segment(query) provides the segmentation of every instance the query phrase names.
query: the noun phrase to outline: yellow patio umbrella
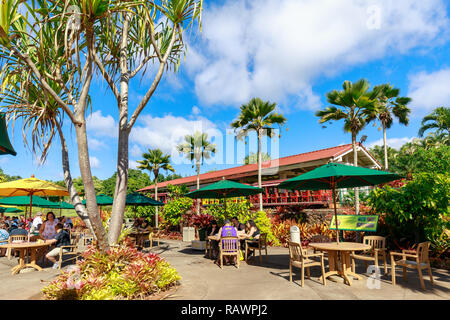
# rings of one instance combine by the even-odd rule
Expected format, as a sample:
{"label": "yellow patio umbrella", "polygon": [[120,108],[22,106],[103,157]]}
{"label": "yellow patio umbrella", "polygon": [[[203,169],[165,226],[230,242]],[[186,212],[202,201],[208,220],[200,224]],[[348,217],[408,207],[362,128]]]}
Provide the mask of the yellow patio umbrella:
{"label": "yellow patio umbrella", "polygon": [[0,196],[8,197],[15,196],[30,196],[30,217],[31,219],[32,196],[68,196],[69,194],[66,188],[60,186],[53,183],[35,178],[33,174],[30,178],[23,179],[2,183],[0,183]]}

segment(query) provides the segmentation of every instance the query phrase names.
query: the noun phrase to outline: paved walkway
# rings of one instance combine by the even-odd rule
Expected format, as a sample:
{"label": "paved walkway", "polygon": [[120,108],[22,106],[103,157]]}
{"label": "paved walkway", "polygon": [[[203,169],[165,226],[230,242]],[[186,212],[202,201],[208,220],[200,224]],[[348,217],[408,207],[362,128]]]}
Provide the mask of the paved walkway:
{"label": "paved walkway", "polygon": [[[326,287],[318,280],[320,269],[315,267],[311,268],[312,279],[305,278],[305,286],[301,288],[299,270],[294,268],[294,283],[289,283],[288,254],[288,248],[269,248],[269,255],[260,266],[258,257],[249,264],[242,262],[239,270],[232,266],[225,266],[222,270],[211,260],[204,257],[204,251],[196,251],[191,249],[189,244],[176,241],[164,241],[159,248],[155,248],[151,251],[159,253],[176,268],[182,277],[181,286],[169,299],[216,299],[220,300],[259,299],[287,300],[296,299],[306,300],[349,299],[450,299],[450,274],[448,270],[433,269],[433,276],[436,284],[431,288],[427,272],[425,275],[425,284],[428,290],[421,290],[417,274],[412,271],[408,271],[408,282],[403,282],[401,269],[397,267],[397,286],[392,286],[390,277],[381,276],[381,289],[368,289],[367,284],[367,277],[363,276],[364,280],[355,280],[352,287],[343,284],[341,278],[336,278],[336,282],[328,281]],[[17,264],[17,259],[9,260],[3,256],[0,260],[0,299],[17,299],[24,300],[41,298],[40,290],[58,275],[59,271],[48,267],[39,272],[33,270],[15,275],[11,275],[9,270]],[[361,275],[364,271],[364,264],[357,265],[357,273]]]}

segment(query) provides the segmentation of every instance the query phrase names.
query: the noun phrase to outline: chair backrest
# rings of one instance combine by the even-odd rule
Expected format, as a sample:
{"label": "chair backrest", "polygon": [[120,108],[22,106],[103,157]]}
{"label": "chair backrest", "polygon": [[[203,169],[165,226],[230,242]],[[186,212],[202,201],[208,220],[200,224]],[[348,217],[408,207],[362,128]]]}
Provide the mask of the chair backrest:
{"label": "chair backrest", "polygon": [[29,236],[21,235],[11,235],[8,240],[9,243],[12,243],[14,241],[26,241],[28,237]]}
{"label": "chair backrest", "polygon": [[290,259],[294,261],[301,261],[302,257],[304,256],[304,252],[302,246],[298,243],[289,241],[288,243],[289,249]]}
{"label": "chair backrest", "polygon": [[268,246],[267,245],[267,233],[260,233],[260,235],[258,241],[259,239],[259,246],[262,247]]}
{"label": "chair backrest", "polygon": [[425,262],[425,263],[429,261],[429,248],[431,243],[428,241],[429,242],[424,242],[420,243],[417,245],[417,249],[416,251],[419,257],[419,261],[421,262]]}
{"label": "chair backrest", "polygon": [[328,236],[324,235],[315,235],[311,237],[311,242],[316,243],[324,243],[331,242],[331,240]]}
{"label": "chair backrest", "polygon": [[383,249],[387,248],[385,246],[386,239],[385,237],[377,236],[364,236],[363,241],[364,244],[370,245],[372,249]]}
{"label": "chair backrest", "polygon": [[228,253],[238,253],[239,251],[238,241],[238,237],[222,237],[220,243],[222,251]]}

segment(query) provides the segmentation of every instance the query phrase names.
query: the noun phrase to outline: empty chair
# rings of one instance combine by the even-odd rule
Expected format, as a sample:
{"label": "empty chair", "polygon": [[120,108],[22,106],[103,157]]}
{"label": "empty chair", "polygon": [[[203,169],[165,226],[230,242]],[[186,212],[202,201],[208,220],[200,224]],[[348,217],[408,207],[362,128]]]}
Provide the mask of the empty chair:
{"label": "empty chair", "polygon": [[150,248],[154,247],[153,246],[153,240],[156,240],[157,242],[157,247],[159,247],[160,243],[159,233],[159,229],[155,228],[151,228],[150,231],[149,236]]}
{"label": "empty chair", "polygon": [[[309,254],[303,249],[299,243],[288,241],[289,246],[290,262],[289,264],[290,282],[292,282],[292,267],[296,267],[301,269],[301,286],[304,287],[304,272],[306,267],[307,275],[310,279],[310,267],[315,266],[320,266],[321,268],[323,285],[326,285],[325,271],[324,262],[324,257],[323,253],[317,253]],[[318,260],[310,259],[312,258],[319,258]]]}
{"label": "empty chair", "polygon": [[365,262],[366,270],[368,265],[368,261],[373,261],[377,269],[379,266],[379,259],[382,258],[384,262],[384,273],[387,274],[387,258],[385,242],[386,244],[386,238],[379,236],[365,236],[363,239],[363,243],[371,246],[371,249],[365,251],[361,253],[355,253],[351,254],[352,264],[352,272],[355,272],[355,259],[359,260],[363,260]]}
{"label": "empty chair", "polygon": [[[8,243],[10,244],[16,242],[20,242],[27,241],[27,239],[28,237],[24,235],[11,235],[8,239]],[[7,250],[7,254],[8,260],[11,260],[12,253],[14,249],[8,248]]]}
{"label": "empty chair", "polygon": [[219,242],[219,253],[220,267],[223,268],[223,260],[224,256],[236,256],[236,265],[238,269],[239,267],[240,259],[239,246],[238,237],[222,237],[220,241]]}
{"label": "empty chair", "polygon": [[[419,277],[420,282],[422,289],[426,290],[423,278],[422,269],[428,269],[431,285],[434,285],[433,280],[431,267],[429,259],[429,250],[430,242],[424,242],[418,244],[416,250],[404,250],[400,253],[396,252],[391,252],[391,264],[392,284],[396,286],[395,268],[397,265],[403,267],[403,278],[406,282],[407,277],[406,274],[406,268],[416,269],[418,271]],[[399,256],[402,258],[399,260],[395,260],[395,256]]]}
{"label": "empty chair", "polygon": [[[258,240],[252,241],[245,241],[245,260],[247,261],[248,250],[252,250],[255,257],[256,259],[256,250],[259,250],[259,253],[260,263],[262,263],[262,250],[265,250],[265,254],[267,257],[267,233],[261,233]],[[254,245],[249,245],[251,243]]]}

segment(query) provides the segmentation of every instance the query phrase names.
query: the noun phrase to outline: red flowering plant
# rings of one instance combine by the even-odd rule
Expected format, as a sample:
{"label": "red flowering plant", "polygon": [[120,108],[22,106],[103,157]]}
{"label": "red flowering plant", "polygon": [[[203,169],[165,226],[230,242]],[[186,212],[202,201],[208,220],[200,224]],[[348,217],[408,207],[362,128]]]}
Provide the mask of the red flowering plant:
{"label": "red flowering plant", "polygon": [[137,249],[123,246],[111,248],[106,254],[101,252],[91,245],[82,255],[83,260],[78,262],[76,266],[64,271],[61,275],[42,290],[46,299],[61,300],[100,300],[147,299],[156,293],[166,290],[175,285],[181,279],[176,270],[167,262],[156,254],[139,252]]}
{"label": "red flowering plant", "polygon": [[202,214],[198,215],[192,215],[190,219],[189,224],[194,226],[198,229],[206,229],[211,223],[213,219],[214,221],[214,217],[208,214]]}

